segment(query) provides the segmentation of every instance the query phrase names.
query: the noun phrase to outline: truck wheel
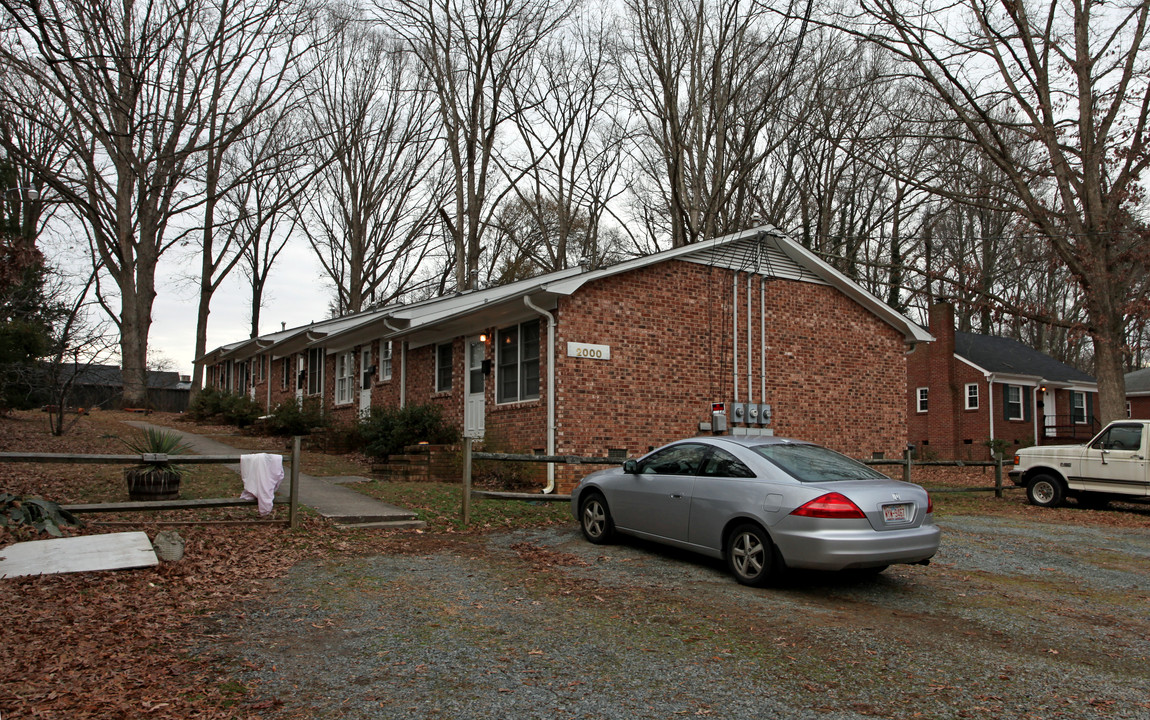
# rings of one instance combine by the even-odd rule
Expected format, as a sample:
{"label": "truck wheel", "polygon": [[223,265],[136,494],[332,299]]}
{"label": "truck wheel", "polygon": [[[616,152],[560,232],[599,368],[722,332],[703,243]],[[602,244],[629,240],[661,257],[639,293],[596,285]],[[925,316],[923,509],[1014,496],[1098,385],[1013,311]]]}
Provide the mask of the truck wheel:
{"label": "truck wheel", "polygon": [[1041,474],[1033,477],[1027,485],[1027,499],[1033,505],[1041,507],[1058,507],[1062,502],[1065,496],[1065,491],[1061,481],[1049,475]]}

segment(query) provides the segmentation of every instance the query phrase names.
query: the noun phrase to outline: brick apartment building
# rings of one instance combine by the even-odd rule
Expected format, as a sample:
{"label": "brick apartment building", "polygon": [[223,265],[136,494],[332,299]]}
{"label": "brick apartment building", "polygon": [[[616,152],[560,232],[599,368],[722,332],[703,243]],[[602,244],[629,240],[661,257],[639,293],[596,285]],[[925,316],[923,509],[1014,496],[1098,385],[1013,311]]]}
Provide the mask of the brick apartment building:
{"label": "brick apartment building", "polygon": [[990,438],[1003,439],[1007,456],[1016,448],[1037,444],[1077,442],[1091,437],[1100,427],[1094,414],[1098,385],[1092,377],[1012,339],[955,331],[954,305],[941,301],[929,309],[929,329],[936,342],[918,346],[908,357],[908,440],[916,446],[919,456],[943,459],[985,460],[991,457]]}
{"label": "brick apartment building", "polygon": [[[395,305],[223,346],[201,357],[209,385],[250,393],[270,408],[287,399],[319,398],[334,421],[350,423],[368,407],[436,403],[467,434],[509,451],[603,456],[610,452],[635,457],[671,440],[711,431],[714,404],[723,402],[732,434],[774,434],[816,441],[856,457],[899,456],[906,442],[906,348],[932,340],[924,331],[777,230],[768,226],[594,270],[570,268],[504,286],[461,293],[410,305]],[[557,477],[561,492],[578,476],[573,468]],[[769,417],[756,414],[767,405]]]}

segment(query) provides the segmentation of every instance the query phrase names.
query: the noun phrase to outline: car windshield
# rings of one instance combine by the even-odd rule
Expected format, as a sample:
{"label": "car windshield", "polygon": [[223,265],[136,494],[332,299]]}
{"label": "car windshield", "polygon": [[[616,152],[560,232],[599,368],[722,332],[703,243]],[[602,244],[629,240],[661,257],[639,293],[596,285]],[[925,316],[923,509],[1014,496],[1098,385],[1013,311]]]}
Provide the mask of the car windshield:
{"label": "car windshield", "polygon": [[756,445],[753,450],[798,480],[804,482],[816,482],[850,480],[886,479],[886,476],[859,462],[831,450],[815,445],[791,444]]}

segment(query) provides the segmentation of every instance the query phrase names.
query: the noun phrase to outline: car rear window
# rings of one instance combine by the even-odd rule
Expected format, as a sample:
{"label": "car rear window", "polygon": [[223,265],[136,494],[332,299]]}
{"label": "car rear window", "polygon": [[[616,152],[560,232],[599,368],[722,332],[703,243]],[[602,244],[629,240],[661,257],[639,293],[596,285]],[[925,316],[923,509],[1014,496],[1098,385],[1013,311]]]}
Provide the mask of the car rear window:
{"label": "car rear window", "polygon": [[859,462],[831,450],[815,445],[780,444],[754,446],[753,450],[796,479],[803,482],[818,482],[848,480],[885,479],[885,475]]}

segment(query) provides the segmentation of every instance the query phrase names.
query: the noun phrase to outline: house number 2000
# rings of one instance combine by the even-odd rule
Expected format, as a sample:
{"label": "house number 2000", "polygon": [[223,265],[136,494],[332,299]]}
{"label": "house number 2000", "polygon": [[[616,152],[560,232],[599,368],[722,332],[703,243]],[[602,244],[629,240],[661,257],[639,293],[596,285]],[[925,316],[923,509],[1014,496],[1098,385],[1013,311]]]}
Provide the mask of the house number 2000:
{"label": "house number 2000", "polygon": [[599,360],[610,360],[610,346],[603,345],[576,343],[573,342],[568,344],[567,355],[571,357],[592,359]]}

